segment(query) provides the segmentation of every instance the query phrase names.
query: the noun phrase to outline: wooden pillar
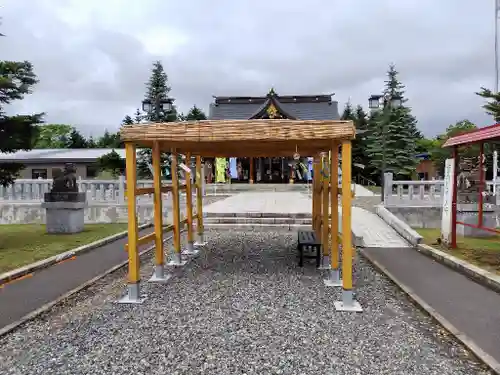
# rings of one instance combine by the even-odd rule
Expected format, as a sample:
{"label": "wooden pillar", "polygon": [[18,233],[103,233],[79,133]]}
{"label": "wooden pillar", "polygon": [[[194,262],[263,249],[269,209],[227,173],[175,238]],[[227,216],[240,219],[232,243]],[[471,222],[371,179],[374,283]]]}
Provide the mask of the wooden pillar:
{"label": "wooden pillar", "polygon": [[134,143],[125,142],[126,164],[126,191],[128,215],[128,291],[127,295],[117,302],[124,303],[141,303],[143,299],[141,298],[140,289],[140,261],[138,249],[138,223],[136,213],[136,186],[137,178],[136,147]]}
{"label": "wooden pillar", "polygon": [[360,305],[353,297],[353,252],[352,241],[351,218],[351,209],[352,197],[351,188],[352,172],[351,168],[352,160],[352,147],[350,139],[342,141],[342,286],[343,290],[342,295],[342,301],[335,302],[335,309],[341,311],[351,311],[359,312],[363,310]]}
{"label": "wooden pillar", "polygon": [[196,191],[197,213],[197,227],[198,239],[195,245],[198,246],[202,246],[205,244],[204,237],[203,208],[203,203],[202,199],[203,193],[203,184],[204,182],[202,178],[201,161],[201,156],[197,155],[196,158]]}
{"label": "wooden pillar", "polygon": [[255,158],[251,157],[249,159],[250,164],[249,167],[249,183],[252,184],[254,183],[254,159]]}
{"label": "wooden pillar", "polygon": [[171,265],[180,266],[186,263],[182,259],[181,251],[180,234],[180,205],[179,192],[178,161],[178,155],[177,151],[173,148],[171,155],[172,194],[173,225],[173,230],[174,248],[173,257],[169,264]]}
{"label": "wooden pillar", "polygon": [[[186,175],[186,200],[187,232],[187,249],[186,253],[191,254],[195,253],[194,245],[193,222],[193,206],[192,202],[193,198],[192,183],[192,172],[187,172]],[[186,153],[186,163],[188,167],[191,171],[191,153]]]}
{"label": "wooden pillar", "polygon": [[329,268],[329,259],[324,259],[329,256],[330,251],[329,244],[329,185],[328,170],[329,160],[328,155],[322,157],[322,162],[321,166],[322,168],[321,178],[322,192],[321,196],[322,204],[322,229],[321,240],[323,252],[323,260],[328,264],[323,264],[323,268]]}
{"label": "wooden pillar", "polygon": [[338,280],[339,264],[339,235],[338,228],[339,224],[338,215],[338,171],[339,163],[338,152],[339,150],[338,143],[334,141],[331,148],[330,190],[331,210],[331,248],[330,255],[331,269],[336,271],[338,275],[334,275]]}
{"label": "wooden pillar", "polygon": [[153,142],[152,155],[153,178],[154,194],[154,221],[155,243],[155,268],[154,273],[150,281],[155,281],[159,282],[168,280],[164,273],[164,263],[163,240],[163,220],[161,182],[161,151],[159,142]]}
{"label": "wooden pillar", "polygon": [[320,235],[321,219],[321,194],[322,186],[321,188],[320,167],[320,159],[318,155],[315,155],[313,160],[313,229],[318,239],[322,237]]}

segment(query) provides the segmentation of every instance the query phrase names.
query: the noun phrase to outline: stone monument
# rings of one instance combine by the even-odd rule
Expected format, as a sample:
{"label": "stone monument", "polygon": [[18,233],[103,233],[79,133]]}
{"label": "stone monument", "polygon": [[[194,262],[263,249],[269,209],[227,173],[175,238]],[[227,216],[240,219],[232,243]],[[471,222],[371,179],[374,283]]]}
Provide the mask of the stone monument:
{"label": "stone monument", "polygon": [[79,193],[76,181],[74,164],[66,164],[64,170],[58,169],[53,169],[53,184],[50,192],[44,194],[44,201],[41,206],[46,209],[46,229],[47,233],[56,234],[69,234],[82,232],[84,228],[84,211],[86,207],[86,193]]}

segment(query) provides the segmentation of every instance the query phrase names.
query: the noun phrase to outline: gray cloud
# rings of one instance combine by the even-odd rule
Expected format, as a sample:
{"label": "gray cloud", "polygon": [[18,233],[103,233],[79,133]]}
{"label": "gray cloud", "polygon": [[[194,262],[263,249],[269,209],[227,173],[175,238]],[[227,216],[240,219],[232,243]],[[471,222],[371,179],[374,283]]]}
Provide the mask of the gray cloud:
{"label": "gray cloud", "polygon": [[272,86],[280,93],[294,94],[335,93],[340,103],[350,100],[365,106],[368,95],[382,90],[388,63],[395,62],[407,91],[407,96],[422,129],[427,135],[434,135],[451,123],[466,118],[484,126],[492,121],[481,110],[482,99],[473,94],[482,86],[492,87],[494,78],[493,26],[493,4],[469,0],[425,0],[335,1],[313,0],[306,2],[278,0],[271,2],[249,0],[208,2],[203,0],[179,1],[145,0],[141,2],[53,0],[6,0],[1,12],[3,19],[2,31],[8,36],[0,40],[1,59],[32,60],[40,80],[35,93],[26,100],[13,106],[12,111],[47,111],[47,121],[73,124],[87,133],[99,134],[104,128],[116,129],[125,114],[132,114],[142,99],[152,62],[161,58],[169,76],[173,95],[182,112],[194,104],[206,109],[213,95],[262,95]]}

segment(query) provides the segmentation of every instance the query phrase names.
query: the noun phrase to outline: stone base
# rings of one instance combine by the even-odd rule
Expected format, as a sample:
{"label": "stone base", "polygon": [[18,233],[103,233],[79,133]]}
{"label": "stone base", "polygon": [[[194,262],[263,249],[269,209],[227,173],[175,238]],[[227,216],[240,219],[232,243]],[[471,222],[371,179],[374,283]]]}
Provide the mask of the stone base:
{"label": "stone base", "polygon": [[42,207],[46,209],[46,232],[52,234],[70,234],[82,232],[84,229],[84,217],[85,219],[84,211],[86,206],[86,202],[43,202]]}

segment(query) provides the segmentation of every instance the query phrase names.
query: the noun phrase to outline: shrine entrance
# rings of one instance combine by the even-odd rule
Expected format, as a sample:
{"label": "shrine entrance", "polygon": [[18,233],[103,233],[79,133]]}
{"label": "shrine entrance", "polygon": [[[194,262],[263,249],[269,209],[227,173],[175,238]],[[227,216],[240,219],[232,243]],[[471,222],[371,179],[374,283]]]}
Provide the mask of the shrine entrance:
{"label": "shrine entrance", "polygon": [[[321,245],[324,264],[330,272],[325,286],[342,286],[342,300],[335,303],[337,309],[343,311],[361,311],[361,307],[353,298],[353,252],[351,218],[351,192],[352,141],[355,137],[355,128],[352,121],[326,120],[259,119],[255,120],[202,121],[158,123],[134,125],[124,125],[119,133],[126,150],[126,174],[128,217],[128,294],[119,302],[126,303],[141,303],[143,298],[140,292],[140,269],[139,246],[155,240],[155,270],[150,282],[166,282],[170,276],[165,273],[165,266],[182,267],[187,263],[187,257],[196,255],[205,244],[202,197],[202,156],[209,155],[217,159],[245,157],[269,159],[269,174],[273,176],[273,160],[288,158],[298,161],[302,157],[314,156],[313,198],[312,203],[312,226],[308,232],[313,233]],[[136,211],[136,197],[143,194],[154,194],[154,232],[139,238],[138,221]],[[137,188],[136,147],[152,147],[154,188]],[[186,180],[180,184],[178,173],[172,173],[172,185],[161,185],[160,156],[162,152],[170,153],[172,171],[177,171],[179,167],[186,172]],[[173,225],[163,226],[163,192],[171,192],[173,212]],[[166,264],[163,246],[163,234],[167,231],[173,231],[174,244],[169,254],[170,261]],[[195,174],[187,165],[178,165],[178,154],[184,155],[187,161],[196,156],[196,169]],[[186,216],[181,220],[179,190],[186,190]],[[192,181],[196,173],[196,215],[193,214],[193,199]],[[338,186],[339,149],[341,149],[342,167],[342,188]],[[181,245],[181,231],[185,226],[187,230],[187,241],[184,252]],[[339,222],[339,198],[341,198],[341,226]],[[195,220],[198,238],[195,243],[194,234]],[[342,279],[338,278],[342,267]]]}

